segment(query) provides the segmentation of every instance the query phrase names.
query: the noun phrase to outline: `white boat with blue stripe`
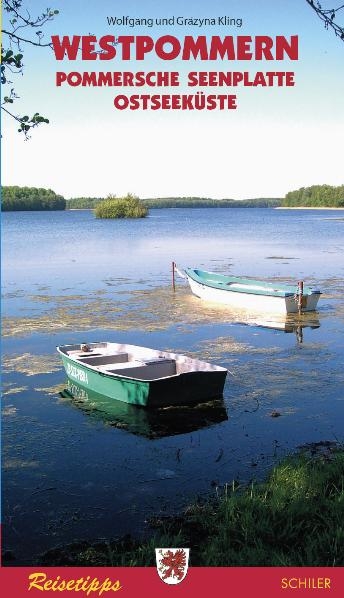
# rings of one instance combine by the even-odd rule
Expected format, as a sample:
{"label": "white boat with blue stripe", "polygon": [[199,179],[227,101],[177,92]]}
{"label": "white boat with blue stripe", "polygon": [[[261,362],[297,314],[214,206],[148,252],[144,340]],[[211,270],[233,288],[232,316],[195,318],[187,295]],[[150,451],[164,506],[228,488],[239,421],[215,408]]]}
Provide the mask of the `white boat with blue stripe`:
{"label": "white boat with blue stripe", "polygon": [[296,313],[315,311],[321,294],[320,290],[306,286],[301,281],[295,285],[284,284],[231,276],[205,271],[198,269],[186,268],[181,272],[176,267],[176,271],[183,275],[187,280],[194,295],[207,301],[219,303],[234,307],[274,313]]}

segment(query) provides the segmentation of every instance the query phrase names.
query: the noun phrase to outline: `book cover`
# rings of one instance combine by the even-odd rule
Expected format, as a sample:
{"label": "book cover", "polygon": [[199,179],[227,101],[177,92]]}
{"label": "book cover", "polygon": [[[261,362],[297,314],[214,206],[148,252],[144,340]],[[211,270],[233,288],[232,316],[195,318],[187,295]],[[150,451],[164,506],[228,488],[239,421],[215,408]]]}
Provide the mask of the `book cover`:
{"label": "book cover", "polygon": [[[206,596],[214,589],[247,596],[260,592],[267,596],[319,592],[335,597],[343,594],[343,334],[343,92],[344,8],[339,3],[305,0],[188,2],[56,0],[48,9],[41,0],[2,0],[2,279],[3,397],[2,416],[1,587],[13,598],[51,593],[93,596],[177,593],[181,596]],[[228,370],[223,393],[219,396],[203,373]],[[71,346],[82,361],[63,361],[55,347]],[[116,397],[104,381],[117,375]],[[314,294],[319,303],[313,308],[307,294]]]}

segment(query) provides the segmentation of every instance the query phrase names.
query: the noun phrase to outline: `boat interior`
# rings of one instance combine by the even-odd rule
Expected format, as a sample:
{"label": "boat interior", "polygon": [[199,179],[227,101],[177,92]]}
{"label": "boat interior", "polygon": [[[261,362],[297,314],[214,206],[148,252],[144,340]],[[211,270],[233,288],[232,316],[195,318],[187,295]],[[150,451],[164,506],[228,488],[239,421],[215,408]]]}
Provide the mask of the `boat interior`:
{"label": "boat interior", "polygon": [[132,377],[137,379],[150,380],[175,375],[177,372],[175,360],[162,357],[154,358],[144,358],[138,359],[133,355],[126,353],[117,352],[104,356],[98,355],[85,357],[80,355],[77,356],[77,361],[86,365],[90,366],[103,373],[120,375]]}
{"label": "boat interior", "polygon": [[127,345],[118,346],[104,343],[84,345],[72,345],[60,347],[60,351],[65,354],[76,362],[84,365],[104,374],[120,375],[141,380],[153,380],[172,376],[190,371],[217,370],[224,369],[184,356],[165,353],[160,355],[158,351]]}

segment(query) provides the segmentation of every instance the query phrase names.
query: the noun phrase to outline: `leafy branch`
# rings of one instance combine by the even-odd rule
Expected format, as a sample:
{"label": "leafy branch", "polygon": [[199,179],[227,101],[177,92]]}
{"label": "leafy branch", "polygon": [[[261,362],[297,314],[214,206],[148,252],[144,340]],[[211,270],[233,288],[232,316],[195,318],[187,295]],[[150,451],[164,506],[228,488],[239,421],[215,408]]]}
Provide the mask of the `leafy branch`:
{"label": "leafy branch", "polygon": [[337,36],[344,42],[344,27],[339,25],[336,21],[338,17],[338,12],[344,8],[344,4],[336,8],[326,9],[321,5],[319,1],[311,0],[306,0],[306,1],[316,13],[323,22],[326,29],[332,28]]}
{"label": "leafy branch", "polygon": [[[41,14],[33,18],[30,13],[23,5],[23,0],[3,0],[3,5],[4,17],[7,16],[8,26],[2,30],[2,34],[3,40],[6,40],[7,47],[1,46],[1,85],[14,84],[9,78],[13,75],[23,74],[24,66],[23,57],[24,59],[23,49],[27,44],[39,47],[52,47],[51,42],[45,43],[42,28],[47,22],[52,20],[60,11],[48,8]],[[31,116],[14,114],[9,108],[19,96],[15,93],[14,88],[11,88],[10,93],[4,96],[1,105],[1,109],[16,121],[20,125],[18,131],[24,134],[26,139],[28,139],[30,130],[42,123],[49,123],[48,119],[42,116],[37,112]]]}

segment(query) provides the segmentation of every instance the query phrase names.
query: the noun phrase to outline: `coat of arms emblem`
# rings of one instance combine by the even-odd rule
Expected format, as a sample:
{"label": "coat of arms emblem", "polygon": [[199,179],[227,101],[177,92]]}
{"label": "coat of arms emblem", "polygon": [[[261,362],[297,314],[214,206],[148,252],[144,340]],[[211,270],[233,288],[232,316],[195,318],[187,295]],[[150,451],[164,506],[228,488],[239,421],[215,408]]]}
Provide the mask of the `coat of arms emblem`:
{"label": "coat of arms emblem", "polygon": [[166,584],[177,584],[184,580],[187,574],[189,557],[189,549],[185,548],[158,548],[155,550],[156,554],[157,571],[160,577]]}

